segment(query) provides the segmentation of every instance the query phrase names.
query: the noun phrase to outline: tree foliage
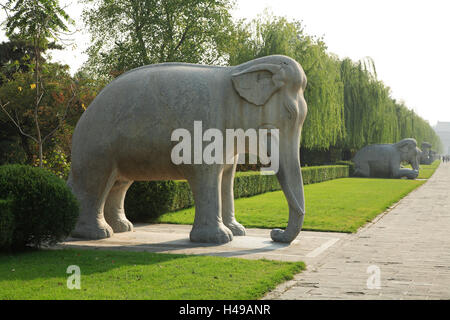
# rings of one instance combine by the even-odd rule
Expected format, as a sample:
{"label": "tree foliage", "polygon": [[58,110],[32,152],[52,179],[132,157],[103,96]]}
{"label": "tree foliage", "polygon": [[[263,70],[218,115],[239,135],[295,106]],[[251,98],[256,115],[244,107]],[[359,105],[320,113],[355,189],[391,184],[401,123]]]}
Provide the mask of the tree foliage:
{"label": "tree foliage", "polygon": [[[0,43],[0,72],[4,76],[0,78],[0,86],[2,85],[3,81],[11,79],[16,72],[29,72],[32,68],[31,62],[35,59],[35,53],[33,45],[28,41],[12,36],[8,41]],[[47,49],[56,49],[60,50],[64,48],[54,42],[49,42],[46,49],[42,48],[44,54]],[[41,59],[46,64],[46,58],[44,55]]]}
{"label": "tree foliage", "polygon": [[41,44],[52,40],[58,40],[59,32],[68,30],[67,22],[71,23],[72,21],[67,13],[60,6],[58,0],[8,0],[6,6],[11,15],[7,18],[6,25],[6,32],[8,37],[18,34],[21,38],[30,40],[32,42],[39,39]]}
{"label": "tree foliage", "polygon": [[[59,5],[59,0],[8,0],[4,8],[8,16],[6,20],[6,34],[11,39],[18,39],[23,41],[32,49],[33,55],[27,59],[27,56],[24,56],[27,69],[31,71],[29,74],[25,74],[25,77],[32,73],[33,81],[30,85],[31,89],[34,89],[33,96],[33,102],[25,105],[29,108],[29,112],[32,116],[33,126],[33,130],[29,131],[24,130],[19,118],[17,109],[17,105],[13,105],[14,113],[8,111],[5,107],[11,103],[9,96],[4,96],[9,100],[0,99],[1,109],[22,135],[36,143],[38,147],[39,166],[43,167],[43,151],[44,143],[56,133],[62,125],[68,109],[75,96],[73,89],[71,98],[66,104],[62,116],[56,117],[57,123],[50,132],[46,134],[41,130],[42,122],[40,118],[40,112],[43,107],[41,104],[46,94],[45,88],[46,84],[43,75],[47,66],[44,63],[43,54],[49,47],[50,41],[57,41],[61,32],[68,31],[67,23],[73,22],[65,11]],[[16,60],[13,65],[17,65]]]}
{"label": "tree foliage", "polygon": [[[20,126],[21,130],[27,134],[35,132],[35,111],[33,107],[36,90],[34,74],[30,72],[15,72],[0,88],[0,101],[9,101],[0,114],[0,124],[2,128],[0,140],[5,139],[0,145],[0,149],[4,152],[0,159],[0,163],[11,163],[16,162],[33,164],[38,157],[37,142],[22,134],[9,116]],[[74,125],[83,111],[79,94],[75,98],[73,94],[81,84],[74,84],[73,80],[68,71],[68,66],[50,63],[42,66],[42,83],[46,83],[43,89],[46,93],[42,97],[37,110],[37,117],[42,138],[47,137],[43,150],[44,155],[55,147],[55,142],[61,139],[66,141],[70,140],[67,136],[73,131],[66,125]],[[65,119],[64,123],[60,126],[61,119]],[[69,103],[72,108],[66,108]],[[60,129],[55,132],[55,128]],[[19,160],[16,156],[21,156]]]}
{"label": "tree foliage", "polygon": [[273,17],[267,12],[250,22],[238,21],[233,36],[234,40],[227,49],[229,64],[236,65],[258,57],[274,54],[284,54],[297,60],[302,66],[308,78],[308,84],[305,95],[308,106],[308,114],[303,127],[302,136],[302,146],[307,152],[338,149],[352,152],[368,144],[383,143],[393,143],[408,137],[415,138],[419,144],[424,141],[432,143],[435,149],[440,150],[441,142],[429,123],[421,118],[411,110],[391,97],[389,88],[377,79],[375,64],[370,58],[355,62],[347,58],[342,60],[327,52],[327,47],[321,38],[316,38],[306,34],[300,21],[290,21],[281,17]]}
{"label": "tree foliage", "polygon": [[375,70],[373,61],[364,61],[354,62],[349,59],[344,59],[341,63],[341,78],[344,84],[344,100],[345,120],[347,135],[342,144],[346,149],[358,149],[368,144],[383,143],[393,143],[405,138],[415,138],[419,144],[425,141],[430,142],[437,151],[442,148],[440,140],[427,121],[423,119],[405,106],[404,103],[398,102],[390,96],[390,89],[376,78],[376,73],[369,70]]}
{"label": "tree foliage", "polygon": [[113,77],[127,70],[144,65],[163,62],[172,62],[176,61],[196,63],[218,64],[222,62],[223,51],[229,40],[233,25],[229,11],[232,5],[230,0],[84,0],[85,4],[90,5],[84,10],[83,18],[92,37],[92,44],[87,51],[89,58],[86,68],[90,73],[100,77]]}

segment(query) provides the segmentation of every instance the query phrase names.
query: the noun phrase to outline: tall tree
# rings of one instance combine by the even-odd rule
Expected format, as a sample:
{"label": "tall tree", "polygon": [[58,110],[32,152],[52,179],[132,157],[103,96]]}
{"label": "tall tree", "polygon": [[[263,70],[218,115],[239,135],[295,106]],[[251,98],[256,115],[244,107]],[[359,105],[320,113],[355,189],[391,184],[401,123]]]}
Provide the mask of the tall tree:
{"label": "tall tree", "polygon": [[[0,78],[0,87],[4,80],[11,79],[13,74],[17,72],[27,72],[31,70],[30,63],[36,58],[34,57],[35,51],[33,45],[28,41],[16,38],[10,38],[9,41],[0,43],[0,71],[6,79]],[[54,42],[50,42],[45,50],[50,49],[62,49],[63,47]],[[45,51],[41,51],[41,63],[45,63]]]}
{"label": "tall tree", "polygon": [[29,132],[25,132],[17,118],[5,108],[8,102],[3,102],[1,107],[13,124],[17,127],[21,134],[33,140],[38,146],[39,166],[43,167],[43,145],[59,128],[62,124],[68,108],[75,95],[67,102],[65,111],[60,118],[55,128],[45,135],[42,134],[39,116],[40,105],[45,93],[45,86],[42,78],[43,64],[43,54],[51,42],[59,39],[61,32],[68,31],[68,24],[73,22],[63,8],[60,7],[58,0],[8,0],[4,7],[8,15],[6,22],[6,33],[9,38],[14,39],[20,39],[26,41],[32,46],[33,54],[31,67],[34,75],[34,82],[30,87],[35,90],[33,105],[33,120],[35,129],[33,133]]}
{"label": "tall tree", "polygon": [[232,0],[82,0],[88,7],[84,10],[83,18],[92,38],[92,44],[87,51],[89,58],[85,69],[96,76],[113,77],[127,70],[147,64],[178,61],[196,63],[219,64],[224,63],[223,52],[230,39],[233,24],[229,11],[232,6]]}

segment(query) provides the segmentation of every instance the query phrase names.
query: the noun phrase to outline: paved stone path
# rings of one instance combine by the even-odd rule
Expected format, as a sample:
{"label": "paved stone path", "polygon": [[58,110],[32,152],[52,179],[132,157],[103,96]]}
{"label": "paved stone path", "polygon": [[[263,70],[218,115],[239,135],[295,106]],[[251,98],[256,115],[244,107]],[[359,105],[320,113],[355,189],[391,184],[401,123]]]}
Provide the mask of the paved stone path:
{"label": "paved stone path", "polygon": [[404,198],[388,213],[381,216],[373,223],[358,232],[340,241],[321,255],[319,259],[308,264],[307,271],[295,276],[294,280],[285,283],[267,295],[264,299],[450,299],[450,164],[446,163],[440,166],[430,180]]}

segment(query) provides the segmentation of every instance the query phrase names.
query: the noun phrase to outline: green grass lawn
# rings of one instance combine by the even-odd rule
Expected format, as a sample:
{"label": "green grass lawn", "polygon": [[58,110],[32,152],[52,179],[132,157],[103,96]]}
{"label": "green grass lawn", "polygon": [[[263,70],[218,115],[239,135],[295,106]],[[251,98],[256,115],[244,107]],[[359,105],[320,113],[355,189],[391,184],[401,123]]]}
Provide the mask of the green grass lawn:
{"label": "green grass lawn", "polygon": [[[0,300],[11,299],[154,299],[169,300],[188,299],[216,299],[220,300],[237,299],[258,299],[275,286],[292,278],[294,274],[306,268],[302,262],[295,263],[263,260],[248,260],[235,258],[166,254],[139,252],[76,250],[41,250],[12,255],[0,253]],[[78,265],[81,271],[81,289],[67,289],[67,282],[70,274],[65,273],[69,265]]]}
{"label": "green grass lawn", "polygon": [[[343,178],[304,186],[306,202],[306,215],[303,230],[347,232],[356,232],[362,226],[387,209],[425,181],[398,179]],[[235,199],[236,219],[246,227],[269,228],[285,228],[288,220],[288,207],[282,190],[246,198]],[[160,217],[158,223],[192,224],[194,216],[194,207],[165,214]]]}

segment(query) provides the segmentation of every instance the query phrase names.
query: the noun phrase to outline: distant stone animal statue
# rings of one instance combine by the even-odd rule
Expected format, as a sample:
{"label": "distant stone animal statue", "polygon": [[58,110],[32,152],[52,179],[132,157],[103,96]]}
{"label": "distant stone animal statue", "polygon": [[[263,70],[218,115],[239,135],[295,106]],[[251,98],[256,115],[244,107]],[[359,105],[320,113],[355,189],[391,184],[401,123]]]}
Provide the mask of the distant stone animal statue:
{"label": "distant stone animal statue", "polygon": [[424,164],[427,165],[431,164],[434,160],[434,156],[433,158],[431,149],[432,145],[430,143],[424,142],[421,145],[421,149],[422,151],[420,157],[420,164]]}
{"label": "distant stone animal statue", "polygon": [[[398,178],[405,177],[409,179],[415,179],[419,173],[419,159],[422,151],[417,146],[416,139],[408,138],[394,144],[379,144],[369,145],[364,147],[358,151],[352,160],[355,165],[354,176],[367,177]],[[404,168],[400,167],[402,162],[407,162],[411,165],[413,169]]]}
{"label": "distant stone animal statue", "polygon": [[429,164],[433,163],[435,160],[439,159],[439,155],[438,152],[434,151],[435,150],[430,150],[429,157]]}
{"label": "distant stone animal statue", "polygon": [[166,63],[141,67],[125,73],[114,80],[101,91],[80,118],[75,128],[72,140],[71,170],[68,183],[80,204],[80,216],[72,236],[91,239],[111,237],[114,232],[124,232],[133,230],[133,224],[125,217],[124,200],[127,190],[134,181],[187,179],[193,192],[195,204],[195,217],[190,239],[195,242],[227,243],[235,236],[245,235],[245,228],[235,220],[233,184],[238,154],[237,150],[233,151],[234,162],[225,161],[220,164],[175,164],[170,156],[175,143],[170,137],[174,130],[184,128],[194,135],[194,121],[201,121],[204,129],[216,128],[225,134],[226,129],[242,129],[275,128],[279,130],[279,169],[276,174],[289,206],[289,220],[286,230],[274,229],[271,233],[272,240],[282,242],[292,242],[302,229],[305,211],[305,204],[299,153],[301,128],[307,113],[307,107],[304,96],[307,80],[301,65],[287,56],[276,55],[259,58],[237,66],[227,67],[208,66],[182,63]]}

